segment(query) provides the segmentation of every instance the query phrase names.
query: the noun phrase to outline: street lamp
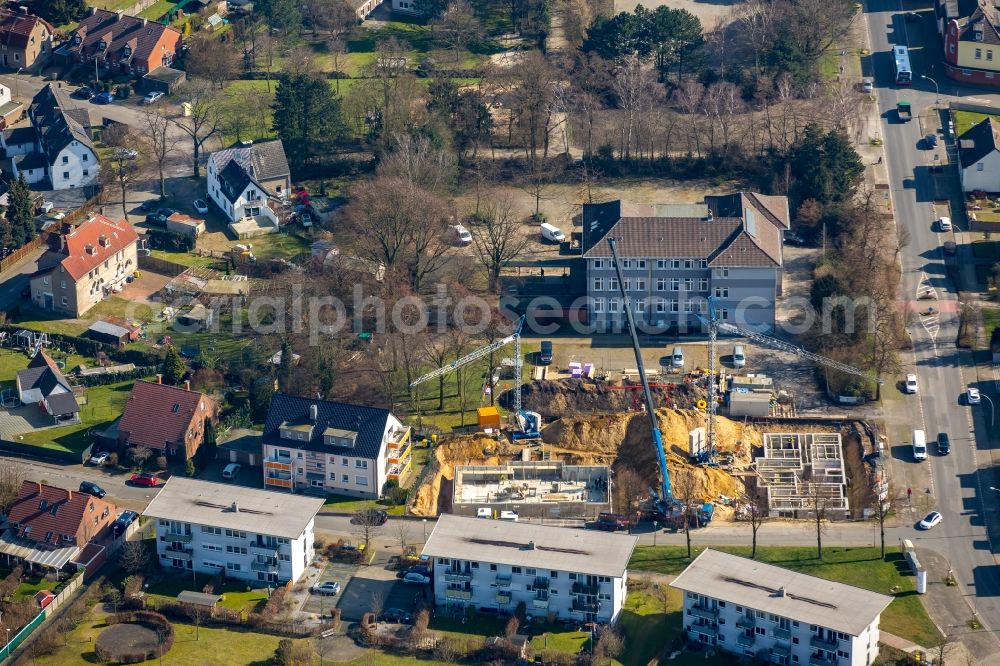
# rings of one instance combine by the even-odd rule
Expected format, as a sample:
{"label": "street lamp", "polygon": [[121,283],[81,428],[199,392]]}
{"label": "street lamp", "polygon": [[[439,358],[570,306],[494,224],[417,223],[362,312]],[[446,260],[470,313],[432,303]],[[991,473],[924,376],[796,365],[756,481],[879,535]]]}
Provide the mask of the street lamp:
{"label": "street lamp", "polygon": [[994,425],[995,415],[995,406],[990,397],[984,394],[981,394],[981,397],[989,402],[991,409],[991,414],[990,427],[992,431]]}
{"label": "street lamp", "polygon": [[926,75],[921,75],[921,78],[926,79],[930,81],[934,84],[936,93],[935,102],[935,107],[939,106],[939,99],[940,93],[938,83],[932,78]]}
{"label": "street lamp", "polygon": [[425,517],[423,520],[422,518],[423,530],[423,539],[426,544],[427,537],[426,532],[427,523],[427,519]]}
{"label": "street lamp", "polygon": [[23,67],[18,69],[14,76],[14,97],[16,98],[20,96],[18,91],[19,85],[19,80],[18,76],[23,69]]}

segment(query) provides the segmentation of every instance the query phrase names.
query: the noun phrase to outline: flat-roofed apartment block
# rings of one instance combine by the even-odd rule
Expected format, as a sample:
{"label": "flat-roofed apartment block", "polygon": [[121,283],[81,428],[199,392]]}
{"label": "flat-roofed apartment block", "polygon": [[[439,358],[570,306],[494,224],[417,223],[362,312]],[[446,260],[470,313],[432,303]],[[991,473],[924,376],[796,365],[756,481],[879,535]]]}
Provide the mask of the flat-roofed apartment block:
{"label": "flat-roofed apartment block", "polygon": [[142,514],[156,520],[156,544],[158,560],[162,566],[189,572],[215,574],[224,568],[226,577],[271,584],[298,580],[314,556],[314,520],[323,503],[321,498],[300,497],[276,492],[202,481],[174,476],[160,490]]}
{"label": "flat-roofed apartment block", "polygon": [[441,514],[422,552],[433,560],[433,590],[437,607],[459,611],[467,607],[511,615],[521,601],[525,603],[528,614],[563,620],[612,623],[617,620],[627,594],[627,565],[637,541],[636,536]]}
{"label": "flat-roofed apartment block", "polygon": [[758,478],[767,495],[769,515],[775,517],[801,518],[812,515],[819,503],[830,519],[845,519],[850,517],[841,436],[837,433],[764,433],[763,438],[764,455],[756,459]]}
{"label": "flat-roofed apartment block", "polygon": [[709,549],[702,552],[670,585],[683,592],[683,628],[689,640],[742,656],[750,657],[781,666],[870,666],[878,656],[880,614],[892,602],[892,597]]}

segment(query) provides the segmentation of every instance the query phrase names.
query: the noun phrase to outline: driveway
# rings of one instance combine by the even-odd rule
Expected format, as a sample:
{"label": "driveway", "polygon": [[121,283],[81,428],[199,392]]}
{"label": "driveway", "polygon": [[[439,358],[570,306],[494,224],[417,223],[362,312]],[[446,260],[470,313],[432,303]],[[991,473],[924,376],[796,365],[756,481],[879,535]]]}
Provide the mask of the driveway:
{"label": "driveway", "polygon": [[310,580],[309,587],[321,582],[338,582],[342,588],[339,595],[329,595],[313,594],[306,588],[304,599],[299,611],[313,615],[321,615],[326,614],[335,607],[340,607],[346,619],[346,612],[343,608],[343,600],[345,592],[358,571],[358,566],[339,562],[330,562],[318,577]]}
{"label": "driveway", "polygon": [[36,404],[22,406],[14,409],[0,409],[0,437],[13,441],[17,441],[16,435],[54,426],[51,417],[40,410]]}

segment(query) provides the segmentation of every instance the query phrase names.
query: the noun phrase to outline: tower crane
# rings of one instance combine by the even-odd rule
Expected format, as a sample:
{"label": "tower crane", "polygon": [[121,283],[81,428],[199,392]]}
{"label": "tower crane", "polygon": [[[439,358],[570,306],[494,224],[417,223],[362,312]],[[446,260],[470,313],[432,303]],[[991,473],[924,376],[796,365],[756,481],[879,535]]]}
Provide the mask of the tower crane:
{"label": "tower crane", "polygon": [[657,455],[657,459],[661,474],[658,503],[660,508],[671,509],[673,504],[673,497],[662,436],[656,415],[649,383],[646,375],[630,300],[626,290],[620,262],[618,258],[615,238],[608,238],[619,287],[623,300],[623,306],[632,340],[636,362],[642,386],[646,407],[646,411]]}
{"label": "tower crane", "polygon": [[[743,336],[752,341],[777,350],[793,353],[808,361],[845,373],[865,378],[872,379],[871,373],[849,365],[808,351],[801,347],[767,335],[720,320],[717,314],[714,295],[707,298],[708,306],[708,317],[696,315],[701,322],[708,327],[709,337],[709,379],[707,409],[707,454],[699,458],[700,463],[715,464],[716,456],[715,439],[716,403],[716,381],[717,339],[719,331]],[[885,380],[877,380],[880,385]]]}
{"label": "tower crane", "polygon": [[[514,435],[514,439],[538,438],[541,421],[540,416],[536,413],[523,410],[521,400],[521,384],[523,365],[523,360],[521,348],[521,332],[526,318],[522,315],[516,324],[513,334],[484,346],[442,367],[425,374],[410,383],[411,389],[423,383],[450,373],[468,364],[486,357],[512,343],[514,347],[514,367],[515,385],[513,391],[513,408],[512,412],[515,416],[516,427]],[[494,370],[490,368],[486,371],[491,374]]]}

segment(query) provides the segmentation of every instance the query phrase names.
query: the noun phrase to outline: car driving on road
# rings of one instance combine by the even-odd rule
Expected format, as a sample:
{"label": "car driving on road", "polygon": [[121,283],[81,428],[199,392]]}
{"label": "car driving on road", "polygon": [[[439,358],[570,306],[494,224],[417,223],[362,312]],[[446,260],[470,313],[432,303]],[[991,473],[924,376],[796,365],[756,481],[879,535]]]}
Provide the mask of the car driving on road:
{"label": "car driving on road", "polygon": [[930,513],[918,523],[918,527],[923,530],[929,530],[941,523],[943,519],[942,515],[936,511],[930,512]]}
{"label": "car driving on road", "polygon": [[939,434],[937,440],[937,450],[939,455],[948,455],[950,452],[950,440],[948,434],[943,432]]}

